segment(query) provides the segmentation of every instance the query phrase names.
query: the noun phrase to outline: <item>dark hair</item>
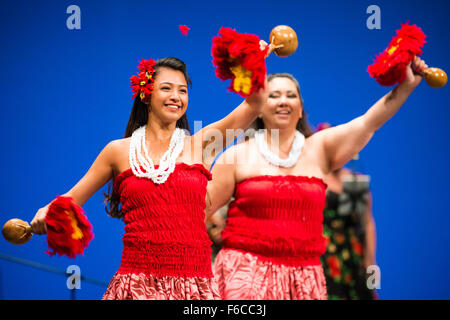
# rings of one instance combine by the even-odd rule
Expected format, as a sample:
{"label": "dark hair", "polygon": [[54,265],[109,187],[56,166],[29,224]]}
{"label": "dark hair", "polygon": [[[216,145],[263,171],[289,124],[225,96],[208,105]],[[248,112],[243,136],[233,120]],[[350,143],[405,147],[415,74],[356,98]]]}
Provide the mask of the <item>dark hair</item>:
{"label": "dark hair", "polygon": [[[138,128],[146,124],[148,120],[149,105],[145,104],[141,99],[138,93],[134,101],[127,126],[125,131],[124,138],[131,137],[132,133]],[[182,72],[188,85],[191,86],[191,81],[187,73],[187,69],[185,63],[179,59],[174,57],[166,57],[168,58],[163,58],[157,61],[154,66],[154,70],[153,78],[156,78],[162,67],[163,68],[167,68]],[[123,218],[123,214],[120,208],[119,210],[120,201],[120,197],[113,192],[114,182],[114,177],[110,182],[108,188],[108,193],[104,193],[105,199],[105,209],[109,216],[119,218]],[[190,134],[190,129],[186,113],[178,120],[175,127],[187,130]]]}
{"label": "dark hair", "polygon": [[[288,73],[273,73],[268,75],[267,80],[268,84],[272,80],[276,78],[287,78],[291,80],[296,86],[303,109],[302,110],[302,118],[298,122],[296,128],[299,131],[306,137],[312,136],[313,132],[310,126],[307,119],[307,114],[304,107],[304,102],[300,90],[300,85],[295,77]],[[264,123],[262,119],[258,117],[255,121],[252,127],[257,130],[265,128]]]}

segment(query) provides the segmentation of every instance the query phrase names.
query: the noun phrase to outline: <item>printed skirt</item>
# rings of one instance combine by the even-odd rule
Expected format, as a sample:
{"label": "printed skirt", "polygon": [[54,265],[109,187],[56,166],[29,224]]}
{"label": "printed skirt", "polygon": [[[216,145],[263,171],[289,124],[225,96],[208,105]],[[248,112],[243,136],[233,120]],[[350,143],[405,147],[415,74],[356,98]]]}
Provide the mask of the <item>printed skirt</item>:
{"label": "printed skirt", "polygon": [[298,267],[275,264],[250,253],[246,253],[232,249],[221,249],[214,262],[213,270],[218,286],[221,297],[225,300],[326,300],[327,296],[325,276],[321,265]]}

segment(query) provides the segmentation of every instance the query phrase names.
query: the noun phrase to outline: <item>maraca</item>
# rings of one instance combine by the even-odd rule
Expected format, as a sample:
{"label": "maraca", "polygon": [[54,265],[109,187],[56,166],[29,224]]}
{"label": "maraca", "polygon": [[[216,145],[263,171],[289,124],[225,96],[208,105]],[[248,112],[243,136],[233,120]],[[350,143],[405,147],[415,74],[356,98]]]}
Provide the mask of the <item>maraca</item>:
{"label": "maraca", "polygon": [[446,84],[448,80],[447,75],[442,69],[436,68],[432,67],[434,68],[428,68],[419,72],[418,73],[422,76],[423,76],[429,86],[433,88],[441,88],[446,85]]}
{"label": "maraca", "polygon": [[[373,64],[369,65],[368,70],[370,76],[376,79],[378,83],[384,86],[391,86],[401,82],[405,79],[406,73],[406,66],[413,61],[414,57],[422,55],[422,47],[424,46],[426,36],[417,25],[402,24],[401,29],[396,31],[397,34],[391,40],[388,47],[377,56]],[[428,68],[420,71],[414,70],[414,72],[424,77],[428,85],[433,88],[442,88],[447,82],[447,76],[445,72],[438,68]]]}
{"label": "maraca", "polygon": [[243,97],[247,97],[263,88],[266,75],[266,69],[265,60],[273,51],[277,56],[285,57],[294,53],[298,47],[298,40],[295,31],[290,27],[283,25],[279,25],[273,29],[270,35],[270,44],[268,44],[257,36],[252,34],[245,34],[239,33],[232,29],[222,27],[219,31],[219,35],[213,38],[212,50],[213,64],[216,68],[216,76],[223,81],[231,79],[229,91],[238,93]]}
{"label": "maraca", "polygon": [[[84,213],[83,209],[72,201],[72,197],[63,196],[59,196],[52,201],[47,211],[45,218],[45,222],[47,229],[47,242],[49,247],[48,254],[52,256],[56,254],[61,255],[66,255],[71,258],[75,258],[77,254],[83,254],[84,250],[93,238],[92,227]],[[3,227],[2,232],[5,239],[10,243],[18,245],[23,244],[29,241],[33,234],[30,225],[26,222],[19,219],[10,219]]]}
{"label": "maraca", "polygon": [[268,54],[274,52],[278,56],[282,57],[286,57],[291,55],[297,50],[298,46],[298,40],[296,32],[290,27],[285,25],[279,25],[272,29],[269,37],[270,39],[269,50]]}
{"label": "maraca", "polygon": [[18,219],[12,219],[7,221],[3,227],[2,232],[5,239],[9,242],[16,245],[20,245],[25,243],[29,241],[33,235],[30,225],[26,222],[22,220]]}

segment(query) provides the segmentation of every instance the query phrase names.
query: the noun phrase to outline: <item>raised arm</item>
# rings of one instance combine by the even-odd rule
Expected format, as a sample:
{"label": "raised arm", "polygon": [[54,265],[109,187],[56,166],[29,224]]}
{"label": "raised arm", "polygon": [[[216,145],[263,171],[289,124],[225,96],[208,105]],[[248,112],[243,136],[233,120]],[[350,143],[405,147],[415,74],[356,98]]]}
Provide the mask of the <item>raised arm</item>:
{"label": "raised arm", "polygon": [[[240,105],[224,118],[207,126],[194,135],[194,145],[200,145],[197,141],[201,141],[202,151],[202,163],[209,167],[218,154],[238,136],[244,132],[260,113],[263,106],[266,102],[268,97],[267,88],[267,76],[265,79],[264,89],[261,89],[245,99]],[[260,39],[259,46],[261,51],[264,51],[267,46],[270,46],[264,41]],[[194,146],[194,150],[198,148]]]}
{"label": "raised arm", "polygon": [[[81,206],[95,193],[113,177],[114,171],[114,161],[116,152],[118,152],[118,141],[113,141],[108,144],[100,153],[87,172],[75,186],[62,196],[71,197],[76,205]],[[37,234],[46,234],[46,225],[44,220],[51,202],[44,207],[38,210],[38,211],[30,224],[33,232]]]}
{"label": "raised arm", "polygon": [[406,80],[380,99],[363,115],[345,124],[330,128],[317,133],[317,138],[322,142],[323,150],[328,166],[328,171],[333,171],[343,166],[356,154],[362,150],[372,137],[376,131],[397,112],[420,82],[422,79],[421,75],[414,74],[413,70],[421,70],[428,67],[422,59],[416,57],[413,63],[407,67],[407,75]]}
{"label": "raised arm", "polygon": [[[202,155],[202,159],[205,164],[210,165],[217,155],[240,134],[242,134],[257,117],[260,113],[263,106],[267,100],[267,90],[260,90],[259,92],[255,93],[248,97],[228,115],[220,120],[213,123],[207,126],[195,134],[194,134],[193,138],[197,141],[201,140],[201,146],[204,151]],[[265,88],[267,88],[267,82],[266,80]]]}

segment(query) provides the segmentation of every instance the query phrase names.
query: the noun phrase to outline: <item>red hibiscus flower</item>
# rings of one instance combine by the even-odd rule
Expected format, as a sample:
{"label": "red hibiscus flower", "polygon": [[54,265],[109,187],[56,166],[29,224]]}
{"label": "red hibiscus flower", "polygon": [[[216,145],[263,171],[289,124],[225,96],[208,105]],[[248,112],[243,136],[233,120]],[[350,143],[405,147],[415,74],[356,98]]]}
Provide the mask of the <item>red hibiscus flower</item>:
{"label": "red hibiscus flower", "polygon": [[152,59],[146,60],[143,59],[140,63],[138,67],[137,68],[142,72],[147,72],[150,74],[151,74],[155,71],[154,70],[153,68],[156,62]]}
{"label": "red hibiscus flower", "polygon": [[130,85],[132,89],[131,90],[133,94],[132,99],[136,98],[137,95],[140,94],[141,100],[144,102],[148,102],[153,89],[153,84],[154,80],[153,77],[155,61],[152,59],[147,60],[142,60],[137,68],[139,69],[138,76],[132,75],[130,79]]}

